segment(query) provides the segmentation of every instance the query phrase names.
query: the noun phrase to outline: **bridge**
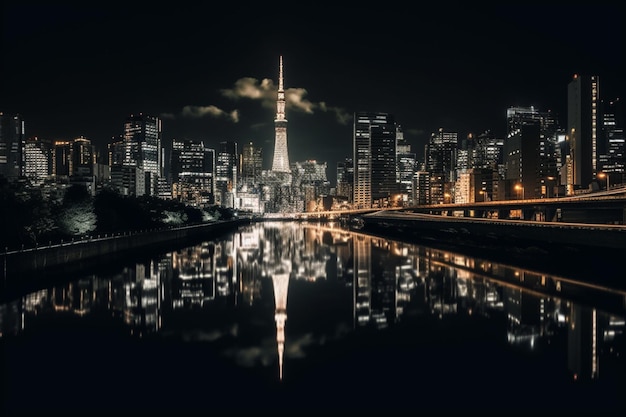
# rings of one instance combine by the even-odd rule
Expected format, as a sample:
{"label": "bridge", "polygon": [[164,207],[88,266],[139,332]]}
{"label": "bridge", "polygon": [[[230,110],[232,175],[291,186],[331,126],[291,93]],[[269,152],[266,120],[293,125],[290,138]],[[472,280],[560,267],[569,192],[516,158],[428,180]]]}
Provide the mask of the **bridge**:
{"label": "bridge", "polygon": [[608,190],[571,196],[531,199],[517,199],[511,200],[425,205],[402,207],[338,210],[307,212],[288,215],[288,219],[299,220],[332,220],[358,217],[377,212],[391,212],[398,211],[454,217],[500,219],[545,222],[585,223],[626,225],[626,186],[621,186]]}
{"label": "bridge", "polygon": [[478,202],[459,204],[424,205],[407,208],[403,210],[419,213],[461,217],[528,220],[534,221],[615,224],[626,224],[626,186],[606,191],[561,197]]}

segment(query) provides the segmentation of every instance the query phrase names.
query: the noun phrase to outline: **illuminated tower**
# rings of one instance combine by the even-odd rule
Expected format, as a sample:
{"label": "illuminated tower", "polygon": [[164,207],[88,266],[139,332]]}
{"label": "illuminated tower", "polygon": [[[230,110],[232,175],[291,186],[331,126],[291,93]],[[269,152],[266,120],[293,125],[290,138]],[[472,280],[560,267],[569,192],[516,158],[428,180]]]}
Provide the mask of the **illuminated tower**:
{"label": "illuminated tower", "polygon": [[280,56],[279,65],[279,80],[277,100],[277,111],[275,121],[275,143],[272,168],[272,171],[277,172],[290,172],[290,168],[287,143],[287,121],[285,117],[285,97],[283,79],[283,69],[282,56]]}

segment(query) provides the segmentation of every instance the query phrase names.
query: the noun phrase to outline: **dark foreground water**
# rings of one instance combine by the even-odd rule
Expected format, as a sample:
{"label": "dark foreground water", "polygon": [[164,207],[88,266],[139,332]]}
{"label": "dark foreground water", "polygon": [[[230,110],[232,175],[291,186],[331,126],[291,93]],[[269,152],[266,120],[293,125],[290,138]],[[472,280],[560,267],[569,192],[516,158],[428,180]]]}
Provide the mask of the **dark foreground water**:
{"label": "dark foreground water", "polygon": [[112,265],[103,273],[72,277],[0,305],[3,389],[1,415],[33,414],[122,415],[315,414],[498,414],[529,414],[618,413],[626,410],[625,329],[626,291],[577,281],[489,261],[488,254],[481,258],[352,233],[333,226],[279,223],[256,223],[235,233],[166,254],[157,254],[129,265]]}

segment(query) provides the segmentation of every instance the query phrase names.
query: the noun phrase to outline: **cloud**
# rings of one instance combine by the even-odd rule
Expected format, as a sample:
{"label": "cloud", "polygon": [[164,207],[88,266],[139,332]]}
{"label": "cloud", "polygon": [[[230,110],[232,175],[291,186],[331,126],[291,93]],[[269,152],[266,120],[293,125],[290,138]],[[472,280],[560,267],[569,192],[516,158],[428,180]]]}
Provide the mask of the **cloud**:
{"label": "cloud", "polygon": [[188,105],[183,108],[181,113],[183,117],[196,118],[201,118],[206,116],[216,118],[223,118],[231,121],[235,123],[239,122],[239,110],[234,110],[230,112],[227,112],[213,105],[205,106],[198,106]]}
{"label": "cloud", "polygon": [[161,119],[167,119],[171,120],[175,119],[175,115],[172,113],[161,113],[160,116]]}
{"label": "cloud", "polygon": [[[231,89],[224,89],[220,90],[222,96],[235,101],[242,99],[247,99],[260,101],[262,107],[270,109],[276,109],[277,92],[278,88],[271,79],[264,79],[260,81],[252,77],[245,77],[236,81]],[[285,91],[286,111],[296,111],[308,114],[314,114],[317,110],[334,114],[335,118],[338,123],[346,125],[352,119],[352,115],[342,108],[329,106],[324,102],[315,103],[306,98],[308,91],[303,88],[287,88]]]}
{"label": "cloud", "polygon": [[320,102],[318,106],[321,111],[330,113],[334,114],[336,121],[342,125],[346,125],[352,121],[353,115],[344,109],[339,107],[335,107],[327,106],[325,102]]}
{"label": "cloud", "polygon": [[286,107],[288,111],[289,109],[302,111],[306,113],[313,114],[315,109],[318,106],[304,98],[307,94],[306,90],[302,88],[290,88],[286,90],[285,89]]}
{"label": "cloud", "polygon": [[262,107],[275,110],[276,106],[277,89],[273,84],[272,80],[268,79],[264,79],[261,81],[251,77],[245,77],[235,81],[233,88],[220,90],[222,96],[235,101],[242,99],[247,99],[255,101],[260,101]]}

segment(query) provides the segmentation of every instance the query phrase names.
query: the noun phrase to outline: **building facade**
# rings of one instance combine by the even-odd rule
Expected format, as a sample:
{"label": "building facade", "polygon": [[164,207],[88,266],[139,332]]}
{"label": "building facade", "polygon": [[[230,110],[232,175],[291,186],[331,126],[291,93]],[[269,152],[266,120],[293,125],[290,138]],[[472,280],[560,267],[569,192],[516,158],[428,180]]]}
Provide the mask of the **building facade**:
{"label": "building facade", "polygon": [[573,193],[577,189],[587,189],[598,172],[598,136],[600,125],[600,88],[598,76],[583,76],[576,73],[568,85],[567,104],[567,134],[569,138],[572,171],[571,176],[573,183],[568,185],[569,193]]}
{"label": "building facade", "polygon": [[146,194],[151,195],[158,195],[158,182],[159,178],[163,177],[163,160],[161,144],[162,142],[162,125],[161,120],[157,117],[141,113],[128,116],[124,123],[123,137],[124,151],[123,165],[130,166],[135,166],[143,170],[146,176]]}
{"label": "building facade", "polygon": [[359,209],[386,206],[392,197],[398,191],[396,180],[396,134],[397,128],[394,117],[388,113],[372,112],[358,112],[354,114],[353,137],[354,182],[353,197],[353,207]]}
{"label": "building facade", "polygon": [[3,176],[9,180],[16,180],[24,175],[24,171],[25,123],[20,114],[10,115],[0,112],[0,176]]}

